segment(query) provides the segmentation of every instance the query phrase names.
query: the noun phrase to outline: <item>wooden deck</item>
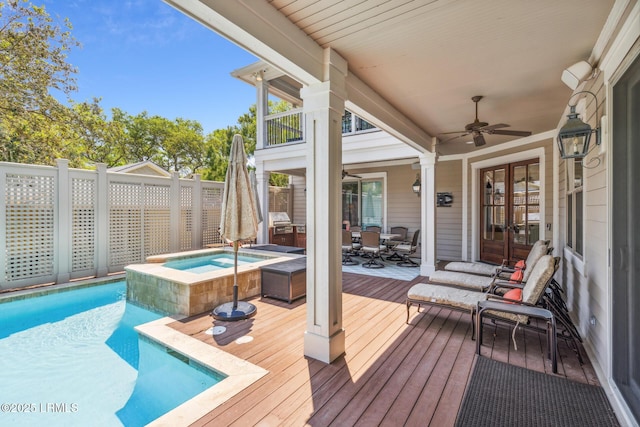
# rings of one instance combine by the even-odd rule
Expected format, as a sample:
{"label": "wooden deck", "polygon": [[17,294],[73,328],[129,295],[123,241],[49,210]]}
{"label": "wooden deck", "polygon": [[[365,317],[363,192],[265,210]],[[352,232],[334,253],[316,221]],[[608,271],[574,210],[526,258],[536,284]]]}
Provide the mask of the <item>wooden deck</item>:
{"label": "wooden deck", "polygon": [[[267,298],[255,298],[251,300],[258,308],[255,318],[238,322],[215,322],[228,328],[224,334],[213,337],[204,333],[213,323],[207,313],[170,324],[176,329],[268,370],[267,375],[193,424],[199,426],[303,426],[371,426],[375,425],[392,426],[453,426],[475,359],[475,342],[471,338],[471,320],[468,314],[441,308],[429,307],[418,313],[412,308],[410,324],[406,324],[405,298],[410,285],[426,280],[421,276],[410,282],[344,273],[343,278],[343,323],[346,334],[346,354],[330,365],[303,357],[303,334],[306,328],[306,307],[304,298],[291,304]],[[482,355],[498,360],[551,374],[551,363],[546,358],[546,337],[533,331],[520,329],[516,335],[518,350],[514,350],[511,340],[511,328],[486,323]],[[581,366],[574,352],[560,339],[558,374],[583,383],[598,384],[595,373],[585,356],[585,364]],[[237,338],[249,336],[254,339],[247,343],[236,343]]]}

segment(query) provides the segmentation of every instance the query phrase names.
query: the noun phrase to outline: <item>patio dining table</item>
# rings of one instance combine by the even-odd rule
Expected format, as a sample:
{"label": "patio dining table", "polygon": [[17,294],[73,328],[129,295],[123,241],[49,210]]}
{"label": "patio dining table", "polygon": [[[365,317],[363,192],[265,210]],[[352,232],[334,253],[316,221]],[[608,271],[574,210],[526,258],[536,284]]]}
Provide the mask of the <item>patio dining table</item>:
{"label": "patio dining table", "polygon": [[[401,237],[401,235],[400,234],[390,233],[380,233],[380,239],[384,241],[393,239],[394,238]],[[361,232],[357,231],[353,231],[352,233],[352,237],[356,238],[360,238],[361,236]]]}

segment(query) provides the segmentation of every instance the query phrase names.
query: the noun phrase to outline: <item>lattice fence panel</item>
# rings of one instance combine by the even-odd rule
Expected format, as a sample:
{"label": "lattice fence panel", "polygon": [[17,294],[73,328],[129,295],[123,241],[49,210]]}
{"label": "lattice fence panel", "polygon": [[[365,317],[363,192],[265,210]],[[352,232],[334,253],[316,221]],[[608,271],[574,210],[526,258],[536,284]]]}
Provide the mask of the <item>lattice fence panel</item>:
{"label": "lattice fence panel", "polygon": [[24,279],[52,275],[54,271],[54,236],[55,214],[55,199],[56,191],[54,178],[50,176],[44,176],[13,174],[6,174],[6,245],[4,252],[6,269],[5,278],[6,282]]}
{"label": "lattice fence panel", "polygon": [[180,223],[181,230],[180,233],[180,251],[188,250],[192,248],[193,240],[192,242],[193,234],[193,187],[181,187],[181,200]]}
{"label": "lattice fence panel", "polygon": [[144,257],[159,254],[170,252],[170,187],[159,185],[144,185]]}
{"label": "lattice fence panel", "polygon": [[202,221],[203,245],[222,244],[223,242],[219,232],[220,223],[223,188],[202,188]]}
{"label": "lattice fence panel", "polygon": [[96,180],[88,179],[73,178],[71,188],[72,218],[72,272],[95,269],[96,227]]}
{"label": "lattice fence panel", "polygon": [[109,266],[121,266],[136,262],[142,262],[144,258],[142,252],[142,210],[142,184],[112,182],[109,186]]}

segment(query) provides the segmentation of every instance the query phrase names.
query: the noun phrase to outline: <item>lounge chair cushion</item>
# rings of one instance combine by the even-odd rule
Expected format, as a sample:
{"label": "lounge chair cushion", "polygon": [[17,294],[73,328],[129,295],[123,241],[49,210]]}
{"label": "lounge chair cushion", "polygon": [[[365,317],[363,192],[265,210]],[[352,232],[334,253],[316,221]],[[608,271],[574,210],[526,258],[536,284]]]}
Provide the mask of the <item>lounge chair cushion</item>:
{"label": "lounge chair cushion", "polygon": [[479,262],[465,262],[457,261],[455,262],[451,262],[445,265],[445,270],[450,271],[462,272],[467,273],[488,276],[494,275],[498,266]]}
{"label": "lounge chair cushion", "polygon": [[[549,255],[544,255],[536,264],[532,270],[530,275],[522,291],[522,301],[532,305],[536,305],[551,278],[555,272],[555,262],[553,257]],[[500,317],[525,324],[529,321],[527,316],[501,312],[489,311],[492,316]]]}
{"label": "lounge chair cushion", "polygon": [[439,285],[423,283],[418,283],[410,288],[407,295],[409,299],[416,301],[423,301],[427,303],[450,306],[467,309],[471,311],[475,310],[478,301],[486,299],[486,293]]}
{"label": "lounge chair cushion", "polygon": [[546,255],[548,248],[547,244],[543,241],[537,241],[533,246],[527,258],[526,263],[527,268],[524,270],[523,281],[528,281],[531,274],[535,266],[538,261],[542,256]]}
{"label": "lounge chair cushion", "polygon": [[462,287],[480,291],[485,291],[490,287],[493,281],[493,278],[489,277],[451,271],[438,270],[429,275],[429,282],[438,283]]}

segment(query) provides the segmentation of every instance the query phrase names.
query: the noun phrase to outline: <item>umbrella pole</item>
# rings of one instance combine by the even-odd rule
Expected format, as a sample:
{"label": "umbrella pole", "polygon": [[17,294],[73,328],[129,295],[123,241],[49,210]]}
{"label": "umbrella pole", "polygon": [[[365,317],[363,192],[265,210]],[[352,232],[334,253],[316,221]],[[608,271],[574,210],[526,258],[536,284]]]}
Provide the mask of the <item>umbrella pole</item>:
{"label": "umbrella pole", "polygon": [[237,278],[238,256],[238,249],[239,243],[238,241],[234,241],[234,274],[233,297],[233,310],[236,310],[238,305],[238,288]]}

